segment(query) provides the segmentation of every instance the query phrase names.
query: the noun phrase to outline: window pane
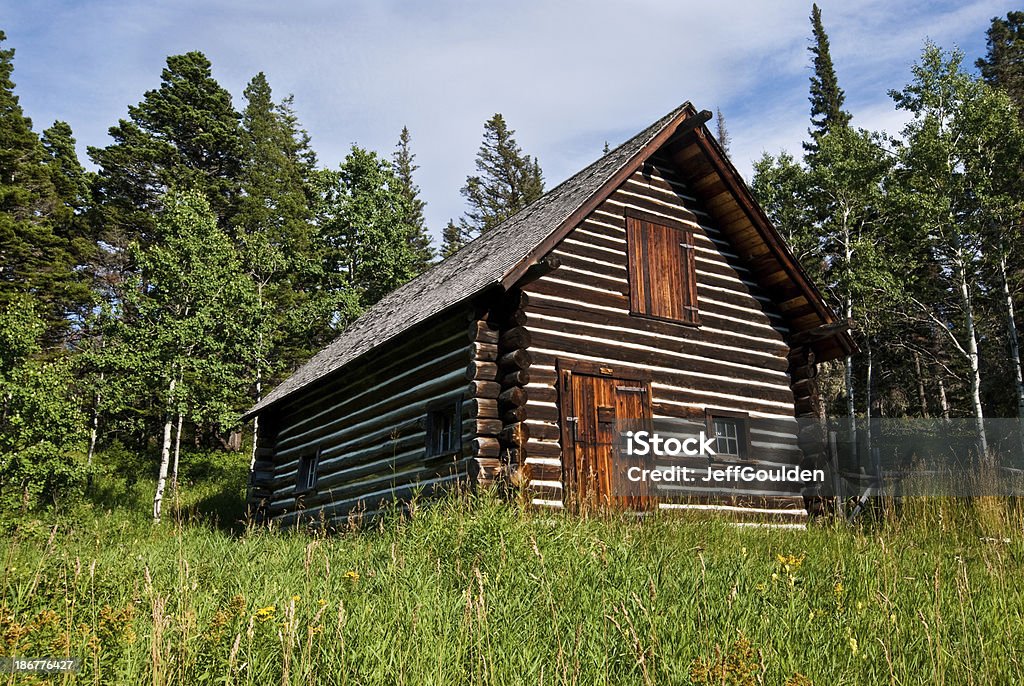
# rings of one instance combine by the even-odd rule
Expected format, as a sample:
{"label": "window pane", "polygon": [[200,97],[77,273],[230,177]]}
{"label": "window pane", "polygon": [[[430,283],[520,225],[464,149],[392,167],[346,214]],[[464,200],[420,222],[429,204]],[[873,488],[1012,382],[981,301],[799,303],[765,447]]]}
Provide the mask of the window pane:
{"label": "window pane", "polygon": [[712,422],[716,437],[717,451],[721,454],[734,455],[739,456],[739,441],[738,424],[737,420],[717,418]]}

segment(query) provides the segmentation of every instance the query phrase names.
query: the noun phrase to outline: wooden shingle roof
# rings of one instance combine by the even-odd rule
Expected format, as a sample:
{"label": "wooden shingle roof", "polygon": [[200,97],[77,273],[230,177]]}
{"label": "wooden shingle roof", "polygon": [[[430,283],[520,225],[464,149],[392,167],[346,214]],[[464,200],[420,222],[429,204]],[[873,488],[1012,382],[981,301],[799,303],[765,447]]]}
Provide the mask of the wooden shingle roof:
{"label": "wooden shingle roof", "polygon": [[[688,101],[659,119],[644,130],[568,179],[510,218],[464,246],[461,250],[384,297],[245,414],[246,419],[358,359],[364,354],[430,318],[463,303],[491,287],[511,287],[536,261],[544,257],[551,247],[653,152],[667,144],[678,146],[705,123],[711,114],[697,112]],[[780,263],[789,262],[797,269],[790,275],[816,316],[817,325],[835,325],[836,319],[784,246],[773,228],[769,224],[771,253],[776,253]],[[735,176],[749,204],[749,191],[730,163],[724,173]]]}

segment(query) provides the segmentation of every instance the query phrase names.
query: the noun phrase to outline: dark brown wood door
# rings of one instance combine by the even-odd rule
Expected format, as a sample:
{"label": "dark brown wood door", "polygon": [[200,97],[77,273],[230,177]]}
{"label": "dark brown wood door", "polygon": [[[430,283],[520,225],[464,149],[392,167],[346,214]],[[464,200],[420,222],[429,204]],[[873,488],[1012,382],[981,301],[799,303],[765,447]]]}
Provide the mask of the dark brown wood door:
{"label": "dark brown wood door", "polygon": [[582,510],[605,507],[632,509],[642,509],[646,507],[645,493],[639,490],[632,496],[623,496],[624,491],[615,485],[624,481],[629,464],[623,459],[616,459],[616,445],[619,438],[616,431],[616,423],[620,420],[637,420],[639,425],[646,424],[650,418],[649,383],[616,377],[563,371],[563,389],[568,390],[563,396],[566,401],[563,408],[564,426],[563,430],[567,449],[563,451],[563,464],[566,474],[565,492]]}

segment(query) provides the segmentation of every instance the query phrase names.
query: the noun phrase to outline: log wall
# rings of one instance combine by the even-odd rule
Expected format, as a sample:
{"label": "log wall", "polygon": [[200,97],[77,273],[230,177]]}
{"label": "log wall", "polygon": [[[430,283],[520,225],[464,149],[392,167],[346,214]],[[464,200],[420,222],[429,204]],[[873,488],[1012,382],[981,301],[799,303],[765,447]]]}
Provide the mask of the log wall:
{"label": "log wall", "polygon": [[[531,338],[526,426],[529,431],[523,451],[534,503],[559,507],[564,502],[556,366],[557,358],[577,359],[649,371],[652,376],[653,416],[692,419],[696,431],[704,427],[705,408],[741,411],[753,418],[776,418],[782,430],[751,432],[751,447],[760,464],[800,464],[801,457],[794,424],[795,404],[786,339],[789,332],[779,308],[762,289],[673,169],[672,163],[655,156],[621,186],[552,250],[562,266],[524,287],[524,327]],[[700,327],[630,315],[625,214],[630,209],[684,223],[693,233]],[[735,501],[758,505],[765,513],[788,512],[802,516],[805,512],[799,492],[764,490],[739,494]]]}
{"label": "log wall", "polygon": [[[466,311],[460,310],[413,329],[328,378],[315,382],[304,392],[261,415],[261,432],[250,494],[252,505],[263,505],[261,517],[288,525],[308,519],[337,524],[352,515],[371,516],[394,500],[406,500],[416,492],[427,496],[466,481],[480,471],[473,450],[487,430],[497,435],[496,400],[487,403],[488,394],[497,395],[497,382],[486,379],[486,366],[472,366],[494,356],[496,341],[487,343],[488,335],[471,326],[468,338]],[[426,418],[429,406],[462,397],[462,439],[459,454],[426,459]],[[296,483],[300,456],[320,451],[317,488],[303,493],[297,492]]]}

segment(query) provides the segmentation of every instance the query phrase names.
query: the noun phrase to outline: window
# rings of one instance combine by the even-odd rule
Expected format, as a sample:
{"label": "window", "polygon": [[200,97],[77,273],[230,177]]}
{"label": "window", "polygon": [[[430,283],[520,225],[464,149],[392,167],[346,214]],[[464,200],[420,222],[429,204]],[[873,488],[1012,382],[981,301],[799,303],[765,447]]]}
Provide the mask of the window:
{"label": "window", "polygon": [[428,406],[428,410],[426,422],[426,456],[431,457],[455,453],[461,451],[461,409],[462,401],[460,397],[439,402]]}
{"label": "window", "polygon": [[692,234],[683,224],[675,225],[670,220],[658,218],[630,210],[626,217],[628,264],[631,312],[638,315],[695,325],[699,325]]}
{"label": "window", "polygon": [[301,493],[310,491],[316,488],[318,477],[318,472],[320,453],[319,447],[316,451],[305,453],[300,456],[297,472],[296,492]]}
{"label": "window", "polygon": [[731,456],[739,458],[746,458],[749,444],[748,425],[748,414],[721,410],[706,410],[707,436],[716,438],[715,449],[716,453],[721,456]]}

